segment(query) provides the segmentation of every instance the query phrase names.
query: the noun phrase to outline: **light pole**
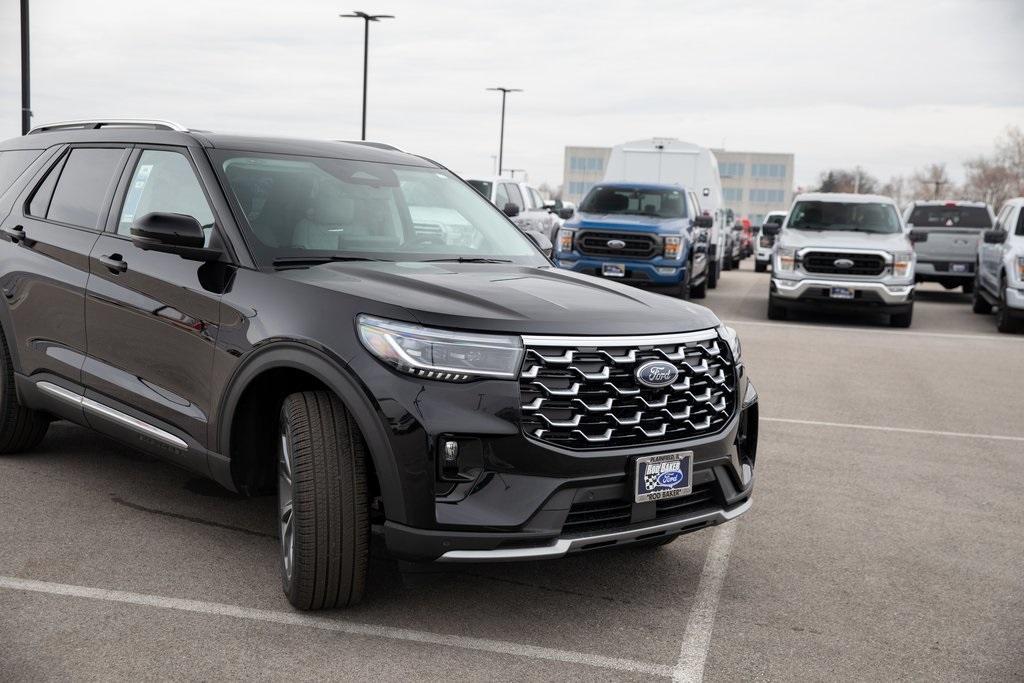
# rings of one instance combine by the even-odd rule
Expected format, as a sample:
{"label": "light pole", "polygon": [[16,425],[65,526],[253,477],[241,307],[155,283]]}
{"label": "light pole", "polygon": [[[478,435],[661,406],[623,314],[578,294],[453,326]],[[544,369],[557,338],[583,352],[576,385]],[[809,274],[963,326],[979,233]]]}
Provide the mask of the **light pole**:
{"label": "light pole", "polygon": [[385,19],[396,18],[392,15],[374,15],[359,11],[355,11],[351,14],[343,14],[338,16],[342,18],[358,18],[364,20],[364,56],[363,79],[362,117],[361,140],[366,140],[367,89],[368,61],[368,53],[369,23]]}
{"label": "light pole", "polygon": [[21,0],[20,4],[21,44],[21,86],[22,102],[21,107],[22,135],[27,134],[31,127],[30,80],[30,73],[29,24],[29,0]]}
{"label": "light pole", "polygon": [[498,176],[502,174],[503,152],[504,123],[505,121],[506,97],[509,92],[522,92],[522,89],[499,87],[494,87],[486,89],[489,91],[500,91],[502,94],[501,118],[499,144],[498,163]]}
{"label": "light pole", "polygon": [[515,173],[518,172],[524,173],[524,180],[527,180],[527,177],[525,175],[526,169],[516,169],[510,168],[506,169],[510,174],[511,179],[515,180]]}

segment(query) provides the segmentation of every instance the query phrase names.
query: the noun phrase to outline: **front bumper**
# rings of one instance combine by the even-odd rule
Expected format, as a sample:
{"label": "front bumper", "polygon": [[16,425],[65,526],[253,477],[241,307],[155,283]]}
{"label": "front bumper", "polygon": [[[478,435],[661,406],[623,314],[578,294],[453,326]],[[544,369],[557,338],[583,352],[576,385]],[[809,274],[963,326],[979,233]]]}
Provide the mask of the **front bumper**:
{"label": "front bumper", "polygon": [[[833,303],[837,305],[862,304],[875,304],[885,306],[896,306],[909,304],[913,301],[914,284],[890,284],[874,281],[857,281],[819,278],[787,279],[773,277],[771,281],[771,293],[779,300],[796,302],[800,301]],[[832,287],[843,287],[853,290],[855,296],[854,300],[831,299],[829,293]]]}
{"label": "front bumper", "polygon": [[681,284],[686,279],[687,262],[661,257],[645,261],[609,258],[601,259],[581,256],[577,258],[568,258],[564,255],[556,254],[555,261],[557,267],[603,278],[602,269],[604,264],[611,263],[622,265],[625,271],[625,277],[612,277],[607,279],[637,286],[671,286]]}

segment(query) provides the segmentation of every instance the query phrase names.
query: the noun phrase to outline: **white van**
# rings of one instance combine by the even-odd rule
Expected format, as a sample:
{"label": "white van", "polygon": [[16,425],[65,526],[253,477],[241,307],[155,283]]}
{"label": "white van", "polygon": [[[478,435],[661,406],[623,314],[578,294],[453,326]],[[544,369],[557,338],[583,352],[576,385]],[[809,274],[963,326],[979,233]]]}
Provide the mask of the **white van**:
{"label": "white van", "polygon": [[673,138],[652,138],[621,144],[613,147],[607,164],[604,181],[668,184],[694,190],[698,196],[701,210],[712,217],[713,223],[708,239],[708,288],[715,288],[723,265],[727,224],[717,160],[708,148]]}

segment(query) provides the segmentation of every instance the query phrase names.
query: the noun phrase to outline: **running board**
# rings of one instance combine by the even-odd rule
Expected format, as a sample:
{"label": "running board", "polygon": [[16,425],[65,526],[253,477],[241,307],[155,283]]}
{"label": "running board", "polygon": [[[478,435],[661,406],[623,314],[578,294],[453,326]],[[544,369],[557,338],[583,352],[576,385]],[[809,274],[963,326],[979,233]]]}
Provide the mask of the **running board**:
{"label": "running board", "polygon": [[47,381],[41,381],[36,383],[37,388],[46,393],[74,405],[80,406],[84,410],[112,420],[139,433],[181,450],[188,450],[188,444],[178,437],[168,432],[122,412]]}

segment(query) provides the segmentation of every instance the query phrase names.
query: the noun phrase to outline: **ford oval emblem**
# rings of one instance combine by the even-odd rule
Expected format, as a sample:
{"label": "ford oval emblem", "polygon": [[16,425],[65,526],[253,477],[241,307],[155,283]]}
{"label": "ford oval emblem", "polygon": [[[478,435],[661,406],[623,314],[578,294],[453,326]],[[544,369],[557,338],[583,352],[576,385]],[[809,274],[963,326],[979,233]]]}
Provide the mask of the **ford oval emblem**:
{"label": "ford oval emblem", "polygon": [[673,383],[678,378],[679,370],[672,364],[665,361],[656,360],[647,362],[639,366],[635,372],[635,377],[639,383],[648,387],[657,388],[666,386]]}
{"label": "ford oval emblem", "polygon": [[683,478],[682,472],[678,470],[669,470],[658,475],[657,480],[657,485],[664,487],[672,487],[680,483]]}
{"label": "ford oval emblem", "polygon": [[833,265],[837,268],[844,269],[848,269],[854,267],[854,261],[850,259],[846,258],[841,258],[834,260]]}
{"label": "ford oval emblem", "polygon": [[612,239],[607,242],[606,246],[611,249],[621,249],[625,248],[626,244],[624,240],[618,239]]}

